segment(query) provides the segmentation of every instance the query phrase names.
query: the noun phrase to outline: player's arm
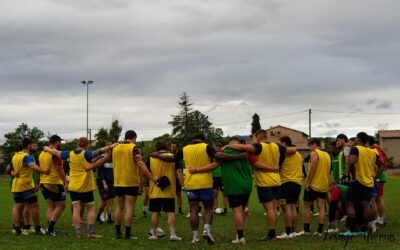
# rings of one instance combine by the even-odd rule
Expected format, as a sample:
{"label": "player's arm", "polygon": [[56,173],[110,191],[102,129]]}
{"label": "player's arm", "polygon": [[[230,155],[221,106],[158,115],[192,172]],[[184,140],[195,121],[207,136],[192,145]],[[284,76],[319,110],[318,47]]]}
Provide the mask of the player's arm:
{"label": "player's arm", "polygon": [[161,154],[157,152],[154,152],[150,154],[151,157],[156,158],[163,161],[168,162],[175,162],[176,160],[175,156],[173,155],[169,155]]}
{"label": "player's arm", "polygon": [[235,154],[229,154],[222,152],[217,152],[214,154],[214,158],[220,161],[229,161],[241,159],[246,159],[248,158],[248,154],[247,153]]}
{"label": "player's arm", "polygon": [[309,192],[310,186],[316,171],[319,158],[318,159],[318,154],[314,151],[310,153],[311,160],[310,167],[306,180],[306,188]]}
{"label": "player's arm", "polygon": [[41,174],[49,175],[48,174],[50,173],[50,169],[46,169],[46,170],[40,168],[36,163],[32,162],[33,163],[28,164],[28,167],[37,172]]}
{"label": "player's arm", "polygon": [[286,150],[286,154],[291,155],[296,153],[297,152],[297,148],[295,147],[287,147]]}
{"label": "player's arm", "polygon": [[279,166],[270,166],[265,164],[258,161],[256,161],[253,165],[256,169],[264,172],[279,172]]}
{"label": "player's arm", "polygon": [[110,154],[106,153],[103,158],[102,158],[94,163],[90,164],[92,165],[87,166],[84,168],[86,172],[88,172],[94,169],[102,166],[108,161],[109,161],[110,157],[111,157]]}
{"label": "player's arm", "polygon": [[384,169],[384,165],[379,156],[377,155],[376,159],[376,163],[375,163],[377,167],[376,172],[376,176],[375,174],[374,180],[377,180],[380,176],[382,172]]}
{"label": "player's arm", "polygon": [[61,151],[57,150],[58,149],[53,149],[47,146],[45,146],[43,150],[46,152],[52,153],[51,154],[56,156],[60,158],[61,158]]}
{"label": "player's arm", "polygon": [[353,179],[355,179],[356,173],[356,164],[358,157],[358,149],[355,147],[354,147],[351,152],[349,158],[349,175],[347,176],[351,175]]}
{"label": "player's arm", "polygon": [[218,162],[214,162],[204,166],[198,167],[193,166],[189,167],[189,170],[190,174],[206,173],[211,171],[218,167],[221,164]]}
{"label": "player's arm", "polygon": [[179,181],[182,187],[184,187],[184,177],[181,169],[180,168],[176,170],[176,173]]}
{"label": "player's arm", "polygon": [[134,155],[134,160],[139,168],[138,167],[138,171],[140,171],[145,175],[150,178],[153,182],[157,182],[158,178],[152,175],[152,173],[151,173],[146,165],[143,160],[142,157],[140,150],[137,149],[139,148],[135,148],[133,153]]}
{"label": "player's arm", "polygon": [[224,149],[231,149],[239,151],[241,151],[249,153],[254,153],[255,151],[255,150],[254,146],[250,145],[238,144],[229,144],[225,146],[224,145]]}
{"label": "player's arm", "polygon": [[107,153],[108,152],[117,145],[118,145],[118,143],[114,143],[114,144],[107,146],[101,148],[94,151],[93,150],[92,157],[94,158],[98,156],[103,153]]}

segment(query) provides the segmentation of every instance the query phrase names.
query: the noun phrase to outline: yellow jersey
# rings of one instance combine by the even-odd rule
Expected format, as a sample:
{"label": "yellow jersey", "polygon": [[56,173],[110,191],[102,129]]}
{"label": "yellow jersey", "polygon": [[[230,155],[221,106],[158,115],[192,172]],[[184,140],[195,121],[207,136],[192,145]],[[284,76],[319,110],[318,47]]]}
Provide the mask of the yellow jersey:
{"label": "yellow jersey", "polygon": [[[258,161],[271,167],[274,167],[279,165],[280,154],[279,147],[276,143],[267,143],[261,142],[262,149],[261,153],[257,157]],[[255,182],[257,187],[271,187],[280,186],[281,184],[280,174],[273,172],[265,172],[257,169],[256,168],[254,172],[255,178]]]}
{"label": "yellow jersey", "polygon": [[210,164],[211,160],[207,153],[207,143],[197,143],[188,145],[183,148],[183,158],[185,165],[185,169],[184,188],[188,190],[208,189],[213,187],[213,183],[212,172],[202,173],[190,174],[189,169],[191,167],[201,167]]}
{"label": "yellow jersey", "polygon": [[311,181],[310,185],[312,189],[318,192],[322,192],[323,193],[328,192],[329,188],[330,170],[331,166],[331,162],[330,155],[326,152],[325,152],[318,149],[314,151],[318,154],[318,161],[314,175],[312,180]]}
{"label": "yellow jersey", "polygon": [[70,175],[69,190],[74,192],[83,193],[89,192],[95,190],[95,180],[94,176],[93,171],[86,172],[84,168],[92,164],[86,160],[85,155],[85,150],[83,150],[79,153],[75,153],[75,151],[71,151],[69,156],[70,168]]}
{"label": "yellow jersey", "polygon": [[19,177],[14,177],[12,183],[11,192],[22,192],[34,189],[34,182],[32,177],[33,171],[31,168],[24,163],[25,158],[29,156],[29,154],[24,152],[17,152],[12,158],[12,164],[14,171],[19,173]]}
{"label": "yellow jersey", "polygon": [[137,146],[134,144],[119,144],[113,148],[112,153],[113,168],[114,180],[114,187],[139,187],[139,180],[138,167],[134,159],[134,148]]}
{"label": "yellow jersey", "polygon": [[297,184],[301,185],[304,179],[302,169],[303,164],[303,160],[301,155],[298,151],[294,154],[290,155],[286,155],[285,159],[282,165],[280,172],[281,183],[293,182]]}
{"label": "yellow jersey", "polygon": [[376,151],[375,149],[371,149],[363,146],[355,146],[358,150],[359,154],[357,158],[356,167],[356,180],[359,182],[364,186],[372,188],[374,187],[374,179],[376,172]]}
{"label": "yellow jersey", "polygon": [[[150,181],[149,191],[149,195],[150,199],[159,198],[176,198],[176,181],[175,162],[165,162],[156,158],[150,157],[150,171],[153,175],[158,177],[165,176],[168,178],[171,184],[163,190],[156,185],[153,181]],[[166,153],[162,154],[172,156],[172,153]]]}
{"label": "yellow jersey", "polygon": [[53,184],[57,185],[59,184],[63,184],[63,182],[60,176],[59,175],[56,164],[53,160],[53,156],[52,154],[48,152],[42,151],[39,156],[39,167],[44,170],[50,169],[50,173],[47,175],[40,175],[40,184]]}

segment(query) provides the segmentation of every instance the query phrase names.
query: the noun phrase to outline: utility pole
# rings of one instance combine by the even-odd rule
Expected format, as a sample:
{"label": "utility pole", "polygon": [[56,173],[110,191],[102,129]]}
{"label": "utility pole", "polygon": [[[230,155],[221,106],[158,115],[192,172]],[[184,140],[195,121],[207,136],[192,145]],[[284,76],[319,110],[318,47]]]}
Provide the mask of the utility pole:
{"label": "utility pole", "polygon": [[309,112],[309,139],[311,139],[311,117],[312,111],[310,107]]}
{"label": "utility pole", "polygon": [[92,81],[81,81],[82,84],[86,85],[87,89],[87,111],[86,132],[86,136],[89,140],[89,132],[90,134],[89,127],[89,85],[94,84],[94,82]]}

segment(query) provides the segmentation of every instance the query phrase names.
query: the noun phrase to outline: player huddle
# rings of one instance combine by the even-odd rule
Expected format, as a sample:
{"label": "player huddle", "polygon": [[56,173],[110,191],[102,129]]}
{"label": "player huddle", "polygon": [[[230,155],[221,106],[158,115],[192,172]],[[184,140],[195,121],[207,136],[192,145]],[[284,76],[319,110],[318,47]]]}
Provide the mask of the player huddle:
{"label": "player huddle", "polygon": [[[60,151],[61,138],[55,135],[50,138],[50,145],[45,147],[39,156],[38,164],[32,155],[38,146],[31,140],[26,138],[21,143],[22,150],[13,156],[7,171],[12,177],[11,191],[14,196],[13,219],[14,231],[16,235],[27,234],[30,227],[24,211],[31,211],[35,226],[34,233],[56,236],[55,224],[65,208],[66,192],[69,192],[72,203],[73,223],[76,238],[82,238],[81,226],[83,208],[87,208],[87,237],[93,239],[103,237],[95,233],[94,226],[96,221],[101,223],[100,215],[107,206],[108,222],[115,225],[115,239],[134,239],[131,233],[137,196],[143,191],[145,179],[149,178],[149,209],[151,213],[151,227],[149,240],[157,240],[162,232],[158,226],[161,211],[166,212],[171,241],[179,241],[183,239],[176,234],[175,213],[175,205],[177,182],[181,185],[188,199],[193,244],[199,243],[201,237],[211,244],[216,242],[211,232],[214,204],[213,171],[220,167],[223,193],[227,198],[233,216],[236,236],[231,243],[242,245],[246,244],[244,233],[246,214],[249,198],[255,184],[259,201],[265,210],[268,231],[258,239],[262,241],[273,241],[279,239],[291,239],[298,236],[311,234],[311,226],[312,206],[316,204],[318,208],[318,225],[314,235],[322,237],[325,221],[327,203],[329,207],[329,227],[326,233],[339,233],[338,222],[347,219],[346,227],[350,230],[340,233],[347,236],[375,232],[376,226],[385,224],[385,209],[383,199],[383,189],[386,177],[383,171],[386,166],[384,153],[374,142],[373,138],[362,131],[349,141],[345,135],[338,135],[335,143],[331,145],[331,155],[321,150],[321,141],[313,137],[309,141],[310,154],[307,174],[304,170],[303,159],[288,136],[281,137],[279,143],[268,142],[266,130],[260,130],[252,136],[252,141],[243,142],[237,137],[231,137],[221,151],[207,144],[204,135],[200,133],[196,134],[192,143],[173,153],[169,152],[165,141],[161,140],[156,143],[156,147],[146,163],[142,158],[141,151],[136,145],[137,133],[128,129],[123,143],[110,143],[105,147],[94,151],[88,150],[88,141],[85,137],[78,140],[76,149],[71,151]],[[47,229],[41,228],[33,171],[40,173],[38,183],[47,204]],[[304,231],[296,233],[299,209],[299,199],[303,183],[305,187],[303,201],[303,213]],[[96,188],[94,171],[97,167],[101,176],[98,182],[101,197],[97,220],[93,193]],[[285,231],[277,237],[278,209],[281,205],[284,215]],[[199,232],[199,211],[204,207],[204,229]],[[116,198],[116,209],[112,220],[110,199]],[[63,161],[69,161],[69,178],[67,178],[63,168]],[[180,168],[183,164],[185,172]]]}

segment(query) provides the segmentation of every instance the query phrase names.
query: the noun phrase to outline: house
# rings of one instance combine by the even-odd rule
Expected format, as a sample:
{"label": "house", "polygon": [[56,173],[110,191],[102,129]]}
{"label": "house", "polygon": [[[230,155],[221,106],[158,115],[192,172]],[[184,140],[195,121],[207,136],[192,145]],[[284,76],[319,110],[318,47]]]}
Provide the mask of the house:
{"label": "house", "polygon": [[308,141],[308,135],[304,132],[293,129],[279,125],[278,126],[272,127],[266,130],[267,132],[267,137],[268,141],[278,143],[280,138],[284,136],[288,136],[291,138],[292,142],[296,147],[299,153],[301,153],[303,157],[304,158],[310,154],[309,152]]}
{"label": "house", "polygon": [[378,139],[380,147],[384,150],[388,158],[393,158],[393,162],[397,168],[398,167],[400,166],[400,130],[381,130],[379,131],[378,132]]}

